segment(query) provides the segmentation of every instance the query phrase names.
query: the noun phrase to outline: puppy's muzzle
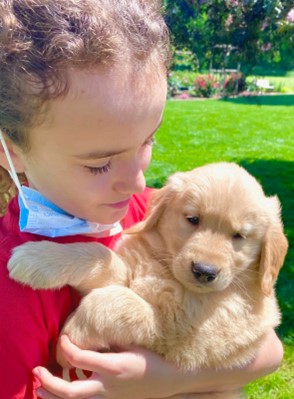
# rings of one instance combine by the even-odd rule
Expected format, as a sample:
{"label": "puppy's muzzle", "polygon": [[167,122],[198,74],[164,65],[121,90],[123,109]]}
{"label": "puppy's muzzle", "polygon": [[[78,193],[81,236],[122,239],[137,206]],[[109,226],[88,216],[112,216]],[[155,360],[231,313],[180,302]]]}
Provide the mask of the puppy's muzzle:
{"label": "puppy's muzzle", "polygon": [[212,282],[216,279],[218,273],[217,269],[213,266],[208,264],[197,262],[192,262],[192,265],[191,270],[195,279],[200,283],[203,284],[208,284]]}

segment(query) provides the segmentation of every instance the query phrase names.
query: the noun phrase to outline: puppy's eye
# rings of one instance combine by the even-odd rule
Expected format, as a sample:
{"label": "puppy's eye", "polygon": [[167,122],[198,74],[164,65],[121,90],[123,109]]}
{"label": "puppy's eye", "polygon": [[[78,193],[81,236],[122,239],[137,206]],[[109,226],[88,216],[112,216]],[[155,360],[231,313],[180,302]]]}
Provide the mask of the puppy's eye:
{"label": "puppy's eye", "polygon": [[232,236],[233,238],[234,239],[238,239],[236,240],[240,239],[244,239],[244,235],[243,237],[240,233],[236,233]]}
{"label": "puppy's eye", "polygon": [[198,225],[200,221],[199,217],[195,216],[186,216],[187,221],[191,224],[194,225]]}

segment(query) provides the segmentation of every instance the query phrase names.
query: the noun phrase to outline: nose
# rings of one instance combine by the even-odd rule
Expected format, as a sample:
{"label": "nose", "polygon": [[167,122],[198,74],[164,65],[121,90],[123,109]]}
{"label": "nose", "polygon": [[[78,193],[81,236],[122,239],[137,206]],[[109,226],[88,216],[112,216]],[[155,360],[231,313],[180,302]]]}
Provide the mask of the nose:
{"label": "nose", "polygon": [[119,170],[114,182],[113,183],[113,190],[122,194],[127,195],[138,194],[144,191],[146,184],[145,180],[144,173],[141,167],[140,162],[134,162],[125,166]]}
{"label": "nose", "polygon": [[191,270],[194,276],[197,281],[203,284],[207,284],[212,282],[216,279],[218,272],[216,268],[214,266],[207,264],[199,262],[192,262],[192,265]]}

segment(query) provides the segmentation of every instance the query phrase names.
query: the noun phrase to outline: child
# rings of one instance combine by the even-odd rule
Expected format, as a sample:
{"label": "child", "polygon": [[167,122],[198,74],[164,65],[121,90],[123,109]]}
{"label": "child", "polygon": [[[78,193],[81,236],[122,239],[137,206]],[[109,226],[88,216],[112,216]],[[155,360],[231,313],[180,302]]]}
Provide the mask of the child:
{"label": "child", "polygon": [[[94,398],[128,399],[171,397],[184,398],[186,392],[203,392],[232,389],[275,369],[282,358],[281,344],[272,330],[269,334],[254,361],[242,370],[199,370],[185,374],[154,354],[140,348],[124,348],[118,353],[102,353],[80,350],[65,337],[60,340],[65,357],[72,366],[72,370],[62,370],[56,362],[55,351],[59,332],[65,320],[78,304],[79,296],[72,288],[66,287],[58,291],[48,290],[34,291],[9,279],[6,267],[12,248],[25,242],[48,239],[61,243],[96,241],[113,248],[120,232],[143,218],[149,193],[143,175],[150,161],[153,137],[160,124],[166,96],[166,74],[169,55],[169,43],[167,30],[155,0],[6,0],[0,4],[0,122],[2,146],[0,164],[10,171],[19,189],[19,196],[11,201],[4,217],[0,219],[1,355],[1,395],[2,399],[63,398]],[[25,172],[29,187],[20,186],[15,173]]]}

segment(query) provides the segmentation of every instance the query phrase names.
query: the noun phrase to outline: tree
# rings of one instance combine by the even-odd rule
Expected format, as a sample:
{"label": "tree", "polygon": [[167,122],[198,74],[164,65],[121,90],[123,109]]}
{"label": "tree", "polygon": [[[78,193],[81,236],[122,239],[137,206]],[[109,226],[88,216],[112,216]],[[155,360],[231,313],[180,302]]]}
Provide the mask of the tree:
{"label": "tree", "polygon": [[290,17],[294,6],[293,1],[285,0],[176,0],[165,0],[166,20],[171,32],[174,45],[177,49],[185,48],[193,52],[197,57],[201,68],[207,68],[211,60],[218,66],[223,66],[227,62],[224,49],[229,50],[231,63],[240,62],[248,67],[249,69],[263,62],[279,62],[290,63],[289,68],[294,66],[293,46],[294,24]]}

